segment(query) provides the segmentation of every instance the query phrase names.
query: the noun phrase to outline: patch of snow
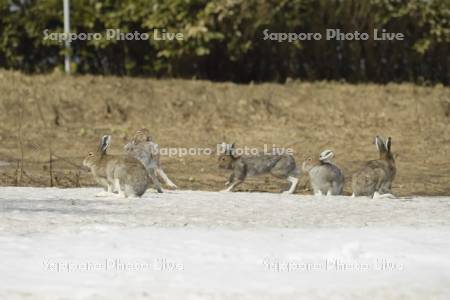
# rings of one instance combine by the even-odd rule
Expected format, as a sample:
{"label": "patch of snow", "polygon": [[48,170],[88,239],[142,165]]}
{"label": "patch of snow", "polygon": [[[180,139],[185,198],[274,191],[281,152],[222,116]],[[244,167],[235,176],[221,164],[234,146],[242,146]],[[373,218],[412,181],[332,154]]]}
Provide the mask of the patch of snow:
{"label": "patch of snow", "polygon": [[322,197],[261,193],[224,193],[185,191],[176,191],[160,194],[147,192],[142,199],[94,198],[99,189],[0,188],[0,299],[274,299],[346,299],[350,298],[395,299],[446,298],[450,293],[450,197],[413,197],[409,199],[377,199],[341,197]]}

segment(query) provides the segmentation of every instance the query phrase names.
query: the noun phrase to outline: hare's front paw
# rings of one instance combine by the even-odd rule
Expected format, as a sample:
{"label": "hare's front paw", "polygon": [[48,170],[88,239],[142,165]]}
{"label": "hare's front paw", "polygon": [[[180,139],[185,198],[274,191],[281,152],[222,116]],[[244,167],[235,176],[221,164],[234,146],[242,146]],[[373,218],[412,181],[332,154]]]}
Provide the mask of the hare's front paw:
{"label": "hare's front paw", "polygon": [[373,199],[393,199],[397,198],[392,194],[390,193],[386,193],[380,194],[380,193],[376,191],[373,196]]}
{"label": "hare's front paw", "polygon": [[98,193],[94,196],[99,197],[109,197],[114,195],[113,193],[105,191],[102,191]]}
{"label": "hare's front paw", "polygon": [[230,184],[230,181],[226,181],[224,185],[227,186]]}
{"label": "hare's front paw", "polygon": [[123,191],[120,191],[117,193],[112,194],[113,197],[118,198],[127,198],[127,197]]}

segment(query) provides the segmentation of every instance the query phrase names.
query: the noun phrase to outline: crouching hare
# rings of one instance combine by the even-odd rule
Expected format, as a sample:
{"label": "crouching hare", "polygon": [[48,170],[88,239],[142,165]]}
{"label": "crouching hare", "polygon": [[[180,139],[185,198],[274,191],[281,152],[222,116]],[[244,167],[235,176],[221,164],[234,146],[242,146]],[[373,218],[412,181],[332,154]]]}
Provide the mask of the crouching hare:
{"label": "crouching hare", "polygon": [[102,137],[97,153],[90,152],[83,162],[83,165],[89,168],[95,180],[107,190],[96,195],[99,196],[111,196],[116,191],[120,197],[139,197],[143,195],[148,187],[149,179],[147,172],[143,165],[136,159],[130,156],[114,155],[108,155],[107,152],[111,142],[111,136],[107,135]]}
{"label": "crouching hare", "polygon": [[320,155],[319,160],[313,160],[311,157],[305,160],[302,165],[302,170],[309,174],[310,182],[313,189],[315,195],[338,195],[342,194],[345,179],[343,174],[341,170],[335,165],[331,161],[334,156],[333,151],[329,150],[324,150]]}
{"label": "crouching hare", "polygon": [[160,160],[159,145],[153,141],[149,134],[149,131],[145,128],[144,128],[137,131],[132,140],[124,146],[124,149],[127,154],[132,156],[139,160],[143,164],[156,187],[159,191],[161,189],[159,181],[156,175],[159,175],[168,186],[176,189],[177,187],[169,178],[166,174],[162,168],[160,164]]}
{"label": "crouching hare", "polygon": [[379,152],[379,159],[369,161],[358,171],[353,175],[352,182],[353,196],[362,196],[377,197],[384,194],[392,196],[391,187],[396,174],[396,167],[394,157],[391,151],[391,136],[385,141],[381,138],[377,136],[375,139],[375,143]]}
{"label": "crouching hare", "polygon": [[270,174],[276,178],[287,179],[291,184],[289,188],[285,193],[292,193],[294,192],[298,182],[299,171],[296,166],[295,160],[293,156],[289,154],[263,154],[244,156],[238,156],[236,153],[234,144],[228,144],[222,143],[223,153],[219,154],[218,162],[219,168],[230,170],[233,170],[226,184],[225,185],[229,187],[222,191],[227,192],[232,191],[236,186],[240,184],[249,176],[253,176],[265,174]]}

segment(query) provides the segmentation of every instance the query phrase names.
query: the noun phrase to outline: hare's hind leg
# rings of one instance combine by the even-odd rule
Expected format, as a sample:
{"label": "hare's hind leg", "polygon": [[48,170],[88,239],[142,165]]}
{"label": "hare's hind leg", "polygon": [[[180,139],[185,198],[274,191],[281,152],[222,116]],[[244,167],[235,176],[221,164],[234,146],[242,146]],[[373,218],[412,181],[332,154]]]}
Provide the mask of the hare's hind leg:
{"label": "hare's hind leg", "polygon": [[392,195],[392,183],[390,182],[386,182],[382,184],[381,185],[379,189],[378,188],[379,193],[383,195],[386,194]]}
{"label": "hare's hind leg", "polygon": [[162,168],[158,167],[156,170],[157,173],[169,187],[176,189],[178,188],[177,185],[172,182],[165,173]]}
{"label": "hare's hind leg", "polygon": [[291,176],[290,175],[287,179],[291,184],[289,188],[289,190],[282,192],[285,193],[290,194],[294,193],[299,180],[298,179],[298,178]]}
{"label": "hare's hind leg", "polygon": [[161,187],[160,183],[156,175],[156,170],[154,168],[150,168],[148,171],[148,174],[154,185],[158,193],[163,193],[163,191]]}
{"label": "hare's hind leg", "polygon": [[352,181],[352,191],[355,196],[365,196],[372,197],[377,189],[378,182],[379,182],[377,174],[371,169],[366,169],[354,174]]}
{"label": "hare's hind leg", "polygon": [[343,184],[342,184],[338,182],[334,181],[331,185],[331,187],[328,191],[327,196],[336,195],[341,195],[342,193],[343,188]]}

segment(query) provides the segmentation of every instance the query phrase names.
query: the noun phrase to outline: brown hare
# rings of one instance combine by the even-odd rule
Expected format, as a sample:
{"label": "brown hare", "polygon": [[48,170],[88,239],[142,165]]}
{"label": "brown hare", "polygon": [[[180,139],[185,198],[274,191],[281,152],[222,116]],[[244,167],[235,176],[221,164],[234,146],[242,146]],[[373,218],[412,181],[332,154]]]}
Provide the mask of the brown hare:
{"label": "brown hare", "polygon": [[160,185],[157,176],[158,174],[168,186],[176,189],[177,187],[169,178],[166,174],[162,168],[160,164],[160,160],[159,145],[152,140],[147,129],[144,128],[137,131],[132,140],[124,146],[124,149],[127,154],[132,156],[139,160],[143,164],[152,180],[160,190]]}
{"label": "brown hare", "polygon": [[379,159],[377,160],[368,161],[362,168],[353,175],[352,182],[353,196],[362,196],[377,197],[385,194],[392,195],[392,183],[395,178],[396,172],[396,166],[394,157],[391,151],[391,136],[385,141],[381,138],[377,136],[375,139],[375,143],[379,152]]}
{"label": "brown hare", "polygon": [[136,159],[130,156],[120,155],[111,155],[107,154],[107,149],[109,148],[111,141],[111,136],[106,135],[101,138],[100,146],[96,152],[90,152],[83,162],[83,165],[89,168],[95,180],[107,190],[97,195],[98,196],[105,196],[114,195],[113,192],[116,191],[118,196],[125,197],[141,197],[145,192],[149,183],[149,179],[145,167]]}
{"label": "brown hare", "polygon": [[318,160],[313,160],[311,157],[305,160],[302,165],[302,169],[304,172],[309,174],[310,182],[313,189],[315,195],[341,195],[343,190],[344,182],[345,181],[344,176],[341,170],[335,165],[331,161],[334,156],[333,151],[329,150],[324,150],[320,155]]}
{"label": "brown hare", "polygon": [[223,153],[219,154],[218,162],[219,168],[231,170],[232,172],[226,184],[227,188],[223,191],[228,192],[233,190],[236,186],[240,184],[249,176],[253,176],[265,174],[270,174],[276,178],[287,179],[291,184],[289,188],[285,193],[292,193],[294,192],[298,182],[299,171],[296,166],[295,160],[293,156],[289,154],[263,154],[243,156],[236,155],[234,144],[228,144],[222,143]]}

